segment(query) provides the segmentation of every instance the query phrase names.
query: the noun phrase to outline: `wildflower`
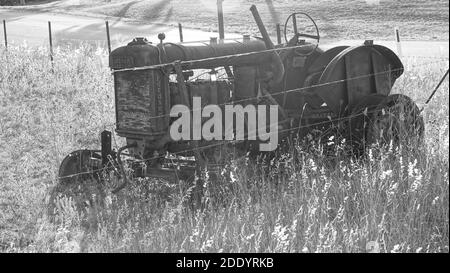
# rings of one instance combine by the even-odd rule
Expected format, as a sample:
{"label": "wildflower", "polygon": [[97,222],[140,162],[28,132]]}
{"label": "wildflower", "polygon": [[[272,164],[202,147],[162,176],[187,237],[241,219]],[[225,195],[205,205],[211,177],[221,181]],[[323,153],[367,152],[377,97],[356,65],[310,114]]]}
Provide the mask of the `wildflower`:
{"label": "wildflower", "polygon": [[398,244],[397,243],[391,251],[391,253],[400,253],[401,251],[401,245]]}

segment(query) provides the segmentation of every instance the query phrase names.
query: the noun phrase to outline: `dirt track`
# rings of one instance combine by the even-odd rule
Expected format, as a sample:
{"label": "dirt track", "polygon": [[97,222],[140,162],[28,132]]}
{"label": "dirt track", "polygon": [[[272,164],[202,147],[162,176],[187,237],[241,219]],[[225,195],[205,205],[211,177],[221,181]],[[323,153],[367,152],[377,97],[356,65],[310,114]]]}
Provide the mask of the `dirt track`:
{"label": "dirt track", "polygon": [[[52,29],[54,41],[54,45],[59,45],[68,43],[77,44],[85,41],[91,43],[100,44],[104,45],[106,43],[105,20],[91,17],[60,14],[55,14],[47,12],[19,11],[0,8],[0,19],[5,19],[7,22],[8,43],[13,44],[19,44],[25,42],[31,45],[48,45],[48,21],[52,21]],[[158,42],[157,33],[165,32],[167,41],[179,41],[178,29],[169,26],[158,24],[145,24],[129,20],[115,19],[109,19],[111,39],[113,47],[121,45],[134,37],[147,37],[150,41]],[[183,34],[185,41],[202,40],[208,39],[212,36],[218,36],[218,33],[210,33],[198,30],[186,29],[185,27]],[[230,39],[234,35],[229,35]]]}

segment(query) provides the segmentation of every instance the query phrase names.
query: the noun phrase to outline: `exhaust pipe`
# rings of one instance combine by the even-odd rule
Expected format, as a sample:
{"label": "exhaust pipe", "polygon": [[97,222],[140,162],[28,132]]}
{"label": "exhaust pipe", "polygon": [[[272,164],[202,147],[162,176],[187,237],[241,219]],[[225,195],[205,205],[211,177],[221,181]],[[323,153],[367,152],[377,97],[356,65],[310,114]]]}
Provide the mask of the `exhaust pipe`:
{"label": "exhaust pipe", "polygon": [[[257,25],[267,49],[275,49],[275,47],[268,34],[267,30],[264,25],[258,11],[256,6],[252,5],[250,9],[251,12]],[[273,56],[274,66],[272,70],[273,74],[273,78],[271,80],[272,83],[278,83],[283,79],[285,70],[284,71],[284,66],[280,57],[276,52],[273,52]]]}
{"label": "exhaust pipe", "polygon": [[262,20],[260,16],[256,6],[254,5],[252,5],[250,9],[250,11],[251,11],[255,21],[262,36],[263,40],[265,43],[267,48],[269,49],[273,49],[275,48],[273,43],[270,38]]}

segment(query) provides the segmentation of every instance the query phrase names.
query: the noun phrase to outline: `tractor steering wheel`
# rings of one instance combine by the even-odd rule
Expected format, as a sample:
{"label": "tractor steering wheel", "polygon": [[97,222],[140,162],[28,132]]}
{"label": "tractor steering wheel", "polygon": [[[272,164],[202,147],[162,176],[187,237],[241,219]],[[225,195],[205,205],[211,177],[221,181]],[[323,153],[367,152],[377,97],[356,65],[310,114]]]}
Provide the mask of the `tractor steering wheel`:
{"label": "tractor steering wheel", "polygon": [[[306,53],[299,53],[299,55],[303,55],[307,56],[313,53],[317,48],[319,44],[320,38],[319,30],[316,23],[315,22],[312,18],[311,16],[306,13],[302,12],[295,12],[297,13],[292,13],[287,19],[284,26],[284,35],[286,43],[291,46],[302,45],[298,39],[300,37],[308,38],[316,40],[315,47],[310,51],[305,54]],[[313,34],[301,33],[298,32],[297,23],[297,15],[302,15],[307,18],[312,22],[315,29],[315,35]],[[287,35],[288,23],[292,20],[295,35],[289,40],[288,41]],[[294,40],[295,44],[293,45],[292,43]]]}

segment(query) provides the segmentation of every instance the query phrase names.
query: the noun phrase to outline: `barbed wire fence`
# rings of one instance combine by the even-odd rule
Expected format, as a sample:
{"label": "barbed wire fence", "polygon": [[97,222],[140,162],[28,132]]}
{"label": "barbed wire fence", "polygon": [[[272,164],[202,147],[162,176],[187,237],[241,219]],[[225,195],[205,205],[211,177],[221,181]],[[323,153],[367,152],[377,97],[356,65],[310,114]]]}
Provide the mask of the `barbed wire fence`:
{"label": "barbed wire fence", "polygon": [[[390,70],[363,75],[353,78],[313,85],[306,87],[282,91],[261,96],[276,95],[294,92],[300,92],[317,87],[329,86],[366,77],[376,76],[377,74],[392,73],[393,69]],[[97,46],[105,48],[111,53],[111,39],[109,22],[105,20],[105,39],[90,39],[88,40],[64,37],[59,41],[70,42],[88,42],[90,43],[95,42]],[[448,65],[449,57],[437,56],[424,56],[402,55],[401,58],[411,58],[425,60],[431,60],[433,61],[415,64],[408,68],[416,67],[427,66],[444,62]],[[298,130],[302,128],[326,124],[354,118],[364,113],[352,115],[344,117],[340,117],[311,124],[294,127],[282,130],[289,132],[293,130]],[[52,32],[52,23],[48,20],[48,37],[49,59],[51,63],[55,62],[54,55],[54,36]],[[184,154],[197,150],[210,148],[223,145],[225,142],[220,142],[172,153],[173,155]],[[8,40],[7,24],[6,20],[2,20],[3,24],[3,29],[4,47],[7,52],[11,45]],[[122,71],[132,71],[146,69],[157,69],[166,65],[158,65],[147,67],[142,67],[112,71],[113,74]],[[104,168],[60,177],[56,179],[61,179],[97,173]],[[268,52],[277,52],[303,46],[295,46],[293,47],[278,48],[271,50],[265,50]],[[180,42],[184,42],[183,29],[181,24],[178,24]],[[397,48],[401,47],[398,29],[396,29],[395,33]],[[146,161],[163,158],[167,155],[161,155],[143,159],[140,161]],[[108,128],[112,131],[114,131],[116,123],[102,125],[104,129]],[[280,27],[277,23],[276,27],[277,33],[277,41],[281,44],[280,33]],[[234,54],[227,57],[237,57],[248,54],[260,54],[261,52],[256,53]],[[189,43],[208,43],[211,41],[203,40],[201,41],[192,41]],[[232,103],[242,102],[249,100],[254,100],[254,98],[249,98],[236,101]],[[170,114],[150,117],[150,119],[162,118]],[[229,104],[227,103],[221,103],[219,106]],[[193,61],[204,61],[205,59]],[[191,108],[189,112],[195,110]],[[115,138],[114,143],[117,145]],[[53,182],[53,179],[48,180]],[[81,131],[75,133],[81,133]]]}
{"label": "barbed wire fence", "polygon": [[[57,40],[63,44],[64,42],[73,43],[93,43],[99,47],[106,48],[110,54],[112,48],[111,27],[108,20],[105,20],[104,39],[82,39],[71,37],[62,37]],[[433,59],[442,58],[442,56],[426,56],[404,55],[402,48],[402,42],[400,39],[400,33],[398,28],[394,28],[394,37],[393,41],[398,55],[402,58],[412,58]],[[53,51],[55,36],[52,30],[52,21],[47,21],[48,33],[48,39],[49,57],[52,62],[53,56]],[[190,43],[210,43],[211,40],[186,41],[185,36],[183,33],[183,26],[179,22],[175,28],[178,28],[179,42]],[[6,51],[11,44],[8,37],[7,23],[8,25],[7,19],[2,19],[4,47],[5,47]],[[276,38],[278,45],[282,44],[281,29],[279,22],[274,27],[276,34]],[[123,37],[121,39],[117,38],[116,43],[125,43],[126,39],[134,38],[130,35],[127,38]],[[215,40],[218,38],[214,36],[210,39]],[[244,39],[248,38],[248,35],[243,35]],[[236,39],[224,39],[227,40],[238,40]],[[46,40],[43,38],[42,43]],[[218,33],[213,35],[219,35]]]}
{"label": "barbed wire fence", "polygon": [[[281,91],[269,95],[274,95],[295,92],[299,92],[304,91],[308,89],[317,87],[330,86],[341,83],[382,74],[392,73],[393,69],[364,75],[352,78],[345,79],[321,84],[318,84],[306,87]],[[309,124],[297,126],[285,129],[280,132],[290,132],[295,130],[299,130],[303,128],[312,127],[320,125],[324,125],[337,122],[346,120],[350,120],[359,116],[363,115],[367,115],[376,112],[378,110],[368,111],[367,112],[349,115],[343,117],[331,118],[331,117],[327,120]],[[233,143],[237,143],[238,141],[221,141],[214,143],[195,148],[194,148],[172,153],[170,154],[176,155],[180,155],[196,151],[219,146],[224,145],[224,142]],[[98,173],[101,169],[60,177],[57,178],[61,179],[75,177],[81,175]],[[419,67],[428,66],[434,64],[442,63],[442,60],[438,60],[436,61],[419,64],[414,65],[414,67]],[[148,158],[147,157],[138,161],[144,162],[152,160],[164,158],[167,155],[159,155]],[[254,100],[254,98],[247,98],[236,101],[233,101],[233,103],[242,102],[250,100]],[[166,117],[171,114],[161,115],[148,118],[153,119]],[[279,123],[288,120],[276,121],[278,122],[269,125],[275,125]],[[109,124],[110,128],[114,129],[115,124]],[[221,103],[223,104],[218,104],[219,106],[223,106],[230,103]],[[189,112],[196,110],[200,109],[190,109]],[[270,94],[266,94],[261,96],[267,96]]]}

